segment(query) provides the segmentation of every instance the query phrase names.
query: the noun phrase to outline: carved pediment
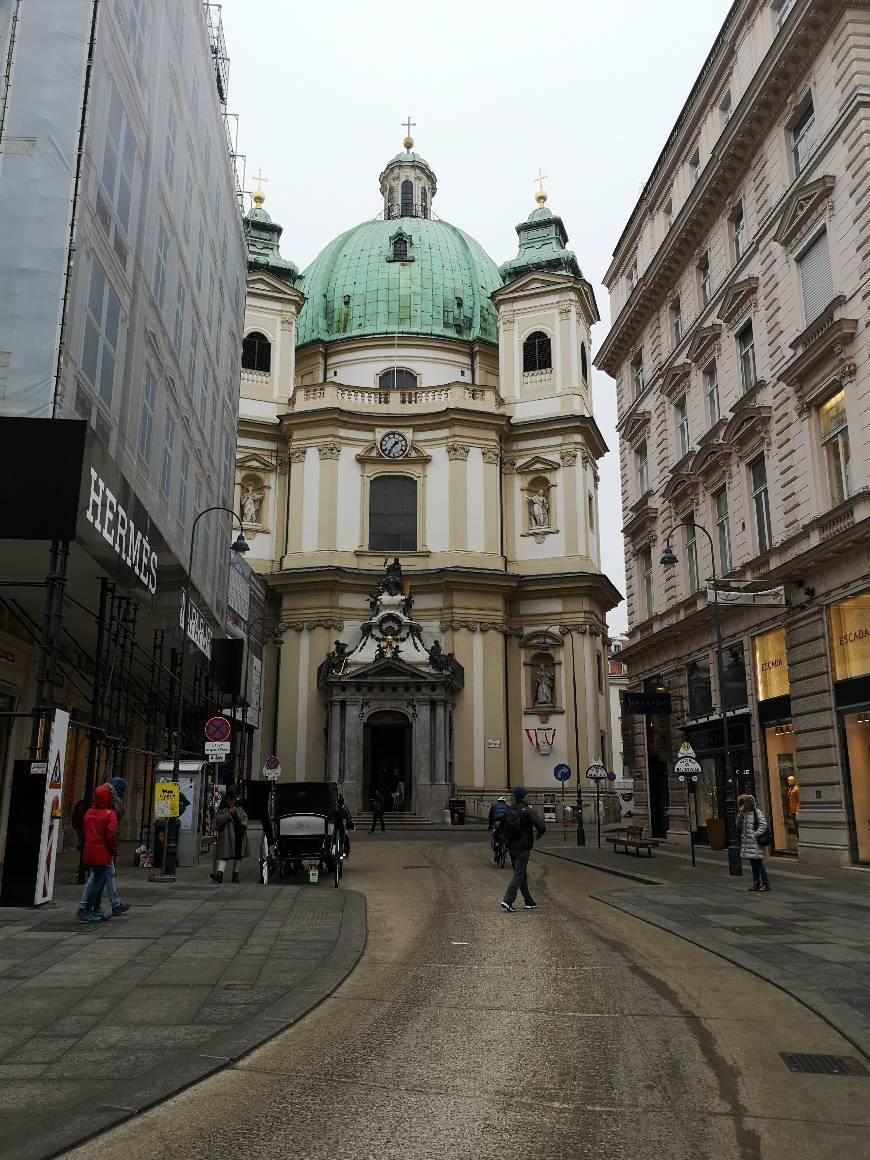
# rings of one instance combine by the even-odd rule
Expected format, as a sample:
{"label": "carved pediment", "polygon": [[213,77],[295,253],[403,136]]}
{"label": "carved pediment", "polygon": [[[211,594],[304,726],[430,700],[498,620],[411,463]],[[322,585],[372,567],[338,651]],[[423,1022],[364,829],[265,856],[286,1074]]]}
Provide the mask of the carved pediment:
{"label": "carved pediment", "polygon": [[661,394],[669,400],[672,401],[684,394],[688,388],[692,366],[691,362],[686,361],[675,364],[668,368],[663,377],[661,387]]}
{"label": "carved pediment", "polygon": [[706,483],[721,476],[729,477],[733,465],[734,451],[730,444],[723,442],[716,442],[700,447],[696,453],[691,466],[691,474]]}
{"label": "carved pediment", "polygon": [[622,436],[633,449],[637,449],[647,435],[650,427],[651,416],[649,411],[639,411],[634,413],[628,422]]}
{"label": "carved pediment", "polygon": [[824,210],[832,194],[836,178],[830,175],[825,175],[802,186],[791,194],[782,212],[774,240],[788,248],[805,235],[815,220]]}
{"label": "carved pediment", "polygon": [[797,396],[799,412],[823,397],[837,383],[846,383],[855,379],[856,365],[852,349],[852,343],[859,324],[858,319],[837,317],[846,302],[844,295],[838,295],[817,319],[789,344],[795,353],[780,372],[781,379],[791,387]]}
{"label": "carved pediment", "polygon": [[550,471],[554,471],[559,469],[560,464],[548,458],[536,454],[529,459],[516,465],[516,474],[522,474],[545,473]]}
{"label": "carved pediment", "polygon": [[623,534],[635,548],[645,543],[654,543],[656,539],[658,509],[650,504],[651,493],[647,492],[630,510],[629,517],[623,527]]}
{"label": "carved pediment", "polygon": [[742,316],[748,311],[754,301],[759,283],[758,277],[751,276],[734,283],[726,293],[719,311],[719,316],[729,327],[742,320]]}
{"label": "carved pediment", "polygon": [[724,432],[724,439],[743,458],[767,444],[772,407],[755,405],[735,408],[734,413]]}
{"label": "carved pediment", "polygon": [[248,274],[246,281],[247,295],[255,294],[294,303],[300,308],[306,297],[298,290],[272,275],[262,270],[254,270]]}
{"label": "carved pediment", "polygon": [[276,464],[273,459],[260,452],[252,451],[244,451],[240,450],[237,454],[236,461],[236,467],[242,470],[273,473],[276,469]]}
{"label": "carved pediment", "polygon": [[685,456],[671,471],[669,479],[662,492],[663,499],[676,508],[682,506],[688,499],[693,505],[697,502],[700,490],[700,481],[692,472],[690,468],[691,462],[694,458],[694,453]]}
{"label": "carved pediment", "polygon": [[546,649],[561,648],[564,642],[560,635],[549,630],[531,630],[524,635],[519,646],[524,649]]}
{"label": "carved pediment", "polygon": [[380,450],[377,441],[372,441],[360,452],[355,457],[358,462],[370,462],[389,463],[394,465],[398,468],[403,464],[412,463],[416,464],[427,463],[431,461],[431,457],[417,442],[411,442],[405,455],[395,459],[384,456]]}
{"label": "carved pediment", "polygon": [[691,339],[686,351],[686,356],[691,363],[698,364],[705,364],[719,353],[719,345],[722,328],[721,324],[712,324],[696,330]]}
{"label": "carved pediment", "polygon": [[726,418],[722,417],[698,440],[699,446],[704,446],[721,442],[722,440],[722,434],[728,422]]}

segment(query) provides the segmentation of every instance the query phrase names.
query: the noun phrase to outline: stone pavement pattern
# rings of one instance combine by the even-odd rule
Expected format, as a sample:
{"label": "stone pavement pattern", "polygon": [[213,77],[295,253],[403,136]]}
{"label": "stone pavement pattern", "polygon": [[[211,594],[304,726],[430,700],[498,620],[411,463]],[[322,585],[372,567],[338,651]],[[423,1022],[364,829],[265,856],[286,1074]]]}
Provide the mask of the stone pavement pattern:
{"label": "stone pavement pattern", "polygon": [[360,838],[344,882],[365,893],[369,934],[365,953],[349,978],[309,1016],[233,1066],[71,1153],[74,1160],[124,1160],[303,1157],[307,1160],[716,1160],[808,1160],[865,1155],[870,1125],[870,1079],[791,1074],[778,1055],[781,1050],[855,1054],[837,1033],[788,996],[727,962],[590,898],[616,880],[560,860],[533,855],[530,876],[541,909],[507,915],[498,906],[507,876],[492,865],[483,835],[478,842],[416,839],[399,842]]}
{"label": "stone pavement pattern", "polygon": [[36,909],[0,908],[0,992],[4,1001],[0,1024],[0,1118],[4,1131],[0,1154],[4,1160],[27,1160],[54,1154],[212,1072],[292,1023],[330,992],[353,967],[365,943],[364,901],[359,895],[334,889],[332,883],[260,886],[253,861],[244,864],[247,881],[218,887],[208,881],[209,865],[181,872],[175,884],[147,883],[147,872],[121,868],[118,879],[122,898],[133,905],[129,914],[91,928],[75,920],[79,888],[70,884],[75,873],[70,864],[61,867],[55,905]]}
{"label": "stone pavement pattern", "polygon": [[870,1057],[870,874],[859,871],[809,867],[780,859],[766,859],[772,885],[770,893],[751,893],[747,866],[742,877],[729,877],[724,860],[704,855],[694,869],[687,858],[660,852],[650,859],[567,845],[567,849],[550,841],[543,848],[547,853],[622,874],[637,874],[646,882],[596,891],[596,898],[711,951],[777,985],[822,1016],[862,1052]]}

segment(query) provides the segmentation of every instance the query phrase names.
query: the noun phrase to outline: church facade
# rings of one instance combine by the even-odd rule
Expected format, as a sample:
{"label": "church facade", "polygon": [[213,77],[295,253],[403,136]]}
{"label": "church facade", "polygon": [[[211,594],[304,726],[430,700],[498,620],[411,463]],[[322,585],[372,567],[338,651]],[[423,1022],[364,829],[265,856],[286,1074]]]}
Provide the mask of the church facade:
{"label": "church facade", "polygon": [[302,274],[278,252],[281,229],[265,212],[261,192],[245,221],[249,258],[237,465],[237,500],[251,545],[250,562],[267,582],[267,639],[284,641],[264,648],[261,729],[250,738],[255,771],[270,748],[279,755],[283,778],[339,781],[351,810],[364,809],[375,787],[418,816],[440,820],[450,795],[485,800],[518,784],[552,792],[554,763],[571,765],[570,793],[594,758],[610,759],[606,614],[621,598],[600,567],[596,463],[607,450],[592,413],[590,327],[599,320],[594,294],[569,249],[563,222],[546,207],[544,192],[529,219],[518,226],[518,256],[498,267],[473,239],[433,214],[437,177],[409,138],[380,174],[381,214],[337,237]]}

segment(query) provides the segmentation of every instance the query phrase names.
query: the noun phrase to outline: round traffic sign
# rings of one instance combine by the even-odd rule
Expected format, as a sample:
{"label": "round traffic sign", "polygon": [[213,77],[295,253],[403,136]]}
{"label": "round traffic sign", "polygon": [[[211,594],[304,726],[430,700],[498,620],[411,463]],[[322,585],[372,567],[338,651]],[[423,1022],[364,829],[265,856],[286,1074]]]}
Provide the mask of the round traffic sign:
{"label": "round traffic sign", "polygon": [[266,760],[263,767],[263,776],[269,780],[277,780],[281,775],[281,766],[278,758],[274,755],[270,755]]}
{"label": "round traffic sign", "polygon": [[608,770],[607,776],[607,780],[612,782],[616,780],[616,773]]}
{"label": "round traffic sign", "polygon": [[562,782],[569,780],[571,776],[571,767],[564,763],[560,763],[555,765],[553,773],[556,780]]}
{"label": "round traffic sign", "polygon": [[205,734],[209,741],[216,742],[223,742],[229,740],[231,729],[230,722],[225,718],[221,716],[214,716],[207,721],[204,728]]}

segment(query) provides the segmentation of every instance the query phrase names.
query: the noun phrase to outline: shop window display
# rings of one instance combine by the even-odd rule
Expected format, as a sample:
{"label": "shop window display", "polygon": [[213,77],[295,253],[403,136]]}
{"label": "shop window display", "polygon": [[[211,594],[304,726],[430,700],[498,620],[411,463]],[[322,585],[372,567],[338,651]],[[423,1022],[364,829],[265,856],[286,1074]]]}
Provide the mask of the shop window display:
{"label": "shop window display", "polygon": [[855,832],[856,853],[859,861],[870,862],[870,709],[859,712],[846,714],[843,719],[847,749]]}
{"label": "shop window display", "polygon": [[768,726],[764,731],[770,794],[770,811],[774,837],[774,848],[776,852],[798,853],[800,794],[794,748],[794,736],[790,722]]}

